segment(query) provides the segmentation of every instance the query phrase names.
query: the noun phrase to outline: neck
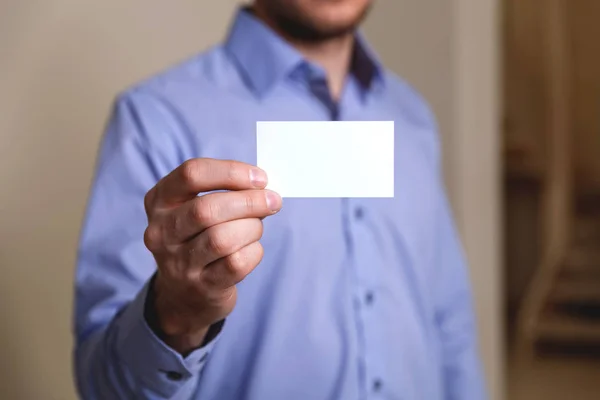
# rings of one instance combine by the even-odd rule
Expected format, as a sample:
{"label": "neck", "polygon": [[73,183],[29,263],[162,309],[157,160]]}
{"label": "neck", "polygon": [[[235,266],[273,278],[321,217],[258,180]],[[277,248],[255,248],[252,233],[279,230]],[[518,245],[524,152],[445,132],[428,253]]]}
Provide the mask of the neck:
{"label": "neck", "polygon": [[297,43],[291,42],[307,59],[321,66],[325,71],[327,75],[327,81],[331,95],[336,101],[340,97],[346,77],[349,71],[353,45],[354,45],[354,37],[350,34],[341,37],[318,43]]}
{"label": "neck", "polygon": [[330,93],[334,100],[338,100],[341,95],[346,77],[349,71],[352,52],[354,44],[354,35],[351,33],[341,36],[321,41],[308,42],[295,39],[288,35],[277,26],[261,8],[255,6],[253,10],[256,16],[274,30],[294,47],[307,59],[322,67],[325,71],[327,76],[327,81]]}

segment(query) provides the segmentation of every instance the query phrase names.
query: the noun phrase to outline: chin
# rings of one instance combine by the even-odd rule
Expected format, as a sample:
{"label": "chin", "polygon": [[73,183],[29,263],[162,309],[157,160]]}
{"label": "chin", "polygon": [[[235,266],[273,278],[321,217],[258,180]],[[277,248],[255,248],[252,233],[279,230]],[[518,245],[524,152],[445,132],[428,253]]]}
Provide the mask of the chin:
{"label": "chin", "polygon": [[255,6],[267,17],[271,24],[275,25],[280,31],[285,33],[288,37],[304,41],[320,41],[344,35],[354,30],[362,22],[374,0],[255,0]]}
{"label": "chin", "polygon": [[301,12],[312,21],[314,26],[322,31],[333,31],[348,30],[357,26],[362,20],[366,14],[372,2],[371,0],[297,0],[302,9]]}
{"label": "chin", "polygon": [[368,13],[372,0],[269,0],[279,3],[279,6],[287,5],[287,7],[279,9],[283,25],[289,33],[299,39],[319,41],[342,36],[355,30]]}

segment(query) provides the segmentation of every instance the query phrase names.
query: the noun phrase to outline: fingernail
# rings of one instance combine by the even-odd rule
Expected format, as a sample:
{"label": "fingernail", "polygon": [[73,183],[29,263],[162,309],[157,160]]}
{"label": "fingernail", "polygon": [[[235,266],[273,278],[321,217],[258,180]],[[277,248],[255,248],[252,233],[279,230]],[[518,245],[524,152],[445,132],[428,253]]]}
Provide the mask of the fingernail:
{"label": "fingernail", "polygon": [[282,201],[280,196],[276,193],[271,191],[266,191],[266,200],[268,208],[273,212],[274,212],[278,211],[281,207],[281,205]]}
{"label": "fingernail", "polygon": [[263,171],[259,169],[255,168],[250,170],[250,179],[253,185],[257,187],[265,187],[267,183],[267,177],[264,171]]}

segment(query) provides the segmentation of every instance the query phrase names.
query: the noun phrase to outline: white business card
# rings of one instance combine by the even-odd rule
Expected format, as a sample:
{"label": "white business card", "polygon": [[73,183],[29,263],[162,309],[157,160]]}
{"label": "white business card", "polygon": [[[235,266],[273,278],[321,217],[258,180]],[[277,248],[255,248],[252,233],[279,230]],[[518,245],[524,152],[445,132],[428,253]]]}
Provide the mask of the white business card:
{"label": "white business card", "polygon": [[308,198],[385,198],[394,197],[394,121],[258,121],[257,126],[257,166],[268,174],[268,189],[275,191],[283,197]]}

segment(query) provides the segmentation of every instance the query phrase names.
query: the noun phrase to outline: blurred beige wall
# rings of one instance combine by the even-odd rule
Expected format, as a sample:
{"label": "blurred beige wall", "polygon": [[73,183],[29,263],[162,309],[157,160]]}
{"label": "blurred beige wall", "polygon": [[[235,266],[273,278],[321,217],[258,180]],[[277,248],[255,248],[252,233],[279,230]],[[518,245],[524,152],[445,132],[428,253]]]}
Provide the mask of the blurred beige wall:
{"label": "blurred beige wall", "polygon": [[[0,281],[0,398],[64,400],[75,398],[70,374],[72,278],[77,237],[91,179],[97,147],[113,95],[126,86],[210,45],[223,37],[238,0],[204,1],[113,0],[93,1],[71,0],[2,0],[0,18],[0,263],[2,274]],[[496,400],[502,397],[502,369],[500,309],[497,249],[496,159],[495,70],[495,0],[379,0],[365,29],[388,66],[407,77],[430,100],[438,116],[443,136],[449,187],[471,264],[481,330],[481,340],[489,384]],[[477,148],[492,159],[472,155]]]}

